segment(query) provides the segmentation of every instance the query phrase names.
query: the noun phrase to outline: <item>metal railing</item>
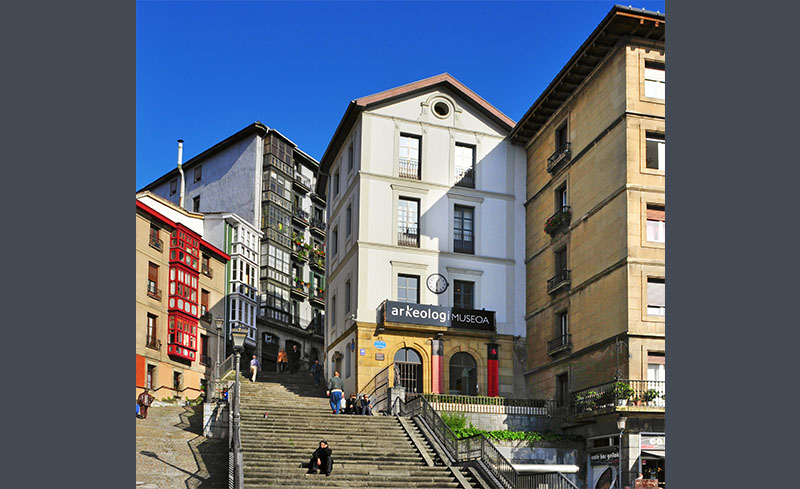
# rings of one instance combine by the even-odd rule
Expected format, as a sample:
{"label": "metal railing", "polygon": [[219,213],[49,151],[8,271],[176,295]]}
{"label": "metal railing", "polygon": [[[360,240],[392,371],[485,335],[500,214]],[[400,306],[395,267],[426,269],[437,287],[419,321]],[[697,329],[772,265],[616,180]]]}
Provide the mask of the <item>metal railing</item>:
{"label": "metal railing", "polygon": [[299,184],[300,185],[309,189],[311,188],[311,180],[308,178],[302,175],[298,172],[296,172],[294,178],[295,183]]}
{"label": "metal railing", "polygon": [[571,218],[571,213],[570,206],[563,206],[545,221],[544,231],[552,236],[558,231],[564,227],[569,226]]}
{"label": "metal railing", "polygon": [[453,463],[463,465],[473,462],[493,476],[501,486],[510,489],[537,489],[544,487],[551,489],[577,489],[576,485],[561,473],[540,473],[526,474],[518,472],[507,458],[482,434],[460,439],[457,437],[423,396],[416,396],[407,402],[398,399],[396,403],[401,416],[417,416],[428,428],[443,448]]}
{"label": "metal railing", "polygon": [[556,415],[555,400],[535,399],[526,399],[480,396],[425,393],[421,394],[436,411],[485,413],[492,414],[513,414],[552,417]]}
{"label": "metal railing", "polygon": [[397,238],[399,246],[413,247],[419,248],[420,244],[419,235],[418,229],[407,229],[404,231],[398,231],[398,236]]}
{"label": "metal railing", "polygon": [[574,415],[623,406],[645,406],[665,408],[665,381],[656,381],[625,379],[619,379],[579,390],[570,393],[568,408],[568,415]]}
{"label": "metal railing", "polygon": [[324,221],[321,219],[315,218],[311,218],[309,222],[312,229],[316,229],[320,231],[324,232],[326,228]]}
{"label": "metal railing", "polygon": [[567,333],[567,334],[558,335],[557,337],[549,341],[548,342],[547,347],[548,355],[562,350],[571,348],[571,334]]}
{"label": "metal railing", "polygon": [[562,287],[562,286],[569,285],[571,281],[570,274],[571,270],[565,269],[560,272],[554,277],[547,281],[547,292],[550,293]]}
{"label": "metal railing", "polygon": [[475,188],[474,169],[472,168],[465,169],[456,169],[455,180],[455,186],[470,188]]}
{"label": "metal railing", "polygon": [[474,254],[474,240],[464,240],[454,239],[454,252],[472,254]]}
{"label": "metal railing", "polygon": [[240,410],[240,383],[234,383],[235,389],[229,391],[229,403],[234,408],[229,410],[229,427],[233,427],[228,430],[229,434],[229,461],[230,465],[229,470],[229,488],[234,489],[244,489],[243,478],[244,478],[243,469],[243,455],[241,439],[241,432],[240,417],[238,414]]}
{"label": "metal railing", "polygon": [[148,281],[147,288],[147,295],[155,299],[160,301],[162,298],[162,294],[161,290],[157,288],[155,282]]}
{"label": "metal railing", "polygon": [[547,163],[547,171],[552,173],[559,165],[568,161],[571,157],[570,142],[566,142],[560,147],[548,158]]}
{"label": "metal railing", "polygon": [[295,209],[294,212],[294,217],[295,217],[299,220],[305,224],[309,224],[308,223],[310,219],[310,214],[307,212],[301,209]]}
{"label": "metal railing", "polygon": [[399,177],[404,178],[420,180],[420,168],[418,160],[415,160],[403,158],[399,158]]}
{"label": "metal railing", "polygon": [[[367,395],[372,402],[372,408],[373,412],[386,412],[390,409],[388,394],[388,389],[397,383],[397,375],[394,363],[392,363],[377,373],[363,388],[361,392]],[[389,375],[394,372],[395,376]]]}

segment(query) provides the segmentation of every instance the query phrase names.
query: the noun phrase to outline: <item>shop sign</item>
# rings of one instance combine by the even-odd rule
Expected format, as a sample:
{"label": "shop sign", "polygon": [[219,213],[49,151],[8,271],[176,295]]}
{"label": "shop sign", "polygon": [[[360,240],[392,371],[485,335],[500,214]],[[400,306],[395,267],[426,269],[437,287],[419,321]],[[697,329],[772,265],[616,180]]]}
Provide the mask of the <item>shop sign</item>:
{"label": "shop sign", "polygon": [[641,449],[652,450],[665,450],[665,436],[661,435],[641,435],[640,440],[640,445]]}
{"label": "shop sign", "polygon": [[495,331],[495,311],[466,309],[441,306],[390,301],[385,301],[382,307],[384,312],[380,316],[381,322],[391,322],[449,327],[465,329]]}
{"label": "shop sign", "polygon": [[360,356],[365,356],[366,352],[366,349],[362,348],[359,351]]}
{"label": "shop sign", "polygon": [[615,449],[611,451],[607,451],[590,453],[589,457],[592,464],[603,464],[616,463],[619,458],[619,451]]}
{"label": "shop sign", "polygon": [[652,488],[657,489],[659,488],[658,481],[657,479],[638,479],[634,481],[634,489],[648,489]]}
{"label": "shop sign", "polygon": [[385,359],[385,354],[383,353],[376,353],[375,356],[375,360],[378,361],[384,361]]}
{"label": "shop sign", "polygon": [[382,341],[375,341],[374,344],[375,348],[379,349],[383,349],[387,346],[386,342]]}

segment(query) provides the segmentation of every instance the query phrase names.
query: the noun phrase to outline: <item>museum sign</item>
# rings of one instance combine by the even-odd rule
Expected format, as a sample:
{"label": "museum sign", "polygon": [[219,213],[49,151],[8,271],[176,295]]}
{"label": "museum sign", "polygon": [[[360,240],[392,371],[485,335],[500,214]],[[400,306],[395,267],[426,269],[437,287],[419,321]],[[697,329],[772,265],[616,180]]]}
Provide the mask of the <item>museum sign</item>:
{"label": "museum sign", "polygon": [[488,331],[495,331],[496,326],[495,317],[495,311],[455,308],[422,304],[389,301],[387,300],[379,306],[378,315],[379,323],[389,322],[450,327],[455,328]]}

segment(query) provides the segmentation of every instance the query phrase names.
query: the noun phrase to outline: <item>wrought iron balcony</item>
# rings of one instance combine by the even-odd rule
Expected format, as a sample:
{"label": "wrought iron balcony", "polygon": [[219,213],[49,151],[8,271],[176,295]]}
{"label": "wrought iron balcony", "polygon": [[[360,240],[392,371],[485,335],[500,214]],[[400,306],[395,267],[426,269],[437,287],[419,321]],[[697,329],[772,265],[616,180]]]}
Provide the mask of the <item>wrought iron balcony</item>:
{"label": "wrought iron balcony", "polygon": [[474,169],[472,168],[465,169],[457,169],[455,177],[455,186],[470,188],[475,188]]}
{"label": "wrought iron balcony", "polygon": [[303,298],[309,297],[308,296],[307,286],[301,281],[294,281],[291,290],[291,292]]}
{"label": "wrought iron balcony", "polygon": [[547,171],[552,174],[556,172],[561,166],[569,161],[571,157],[570,142],[566,142],[564,145],[559,148],[548,158],[547,163]]}
{"label": "wrought iron balcony", "polygon": [[325,268],[325,260],[324,255],[320,255],[312,253],[310,260],[310,266],[318,269],[324,272]]}
{"label": "wrought iron balcony", "polygon": [[162,297],[162,293],[161,290],[157,288],[155,282],[151,281],[148,281],[147,288],[147,295],[152,298],[156,300],[160,301]]}
{"label": "wrought iron balcony", "polygon": [[310,220],[310,230],[324,236],[325,234],[326,225],[322,219],[314,218],[312,217]]}
{"label": "wrought iron balcony", "polygon": [[572,348],[571,341],[571,334],[563,334],[558,336],[552,340],[548,341],[547,348],[548,355],[552,355],[561,351],[569,350]]}
{"label": "wrought iron balcony", "polygon": [[212,315],[210,311],[206,311],[200,315],[200,320],[211,324],[212,318],[213,320]]}
{"label": "wrought iron balcony", "polygon": [[658,381],[623,379],[618,379],[570,393],[568,415],[580,415],[586,413],[593,413],[603,414],[613,411],[633,411],[642,410],[659,412],[665,409],[665,381]]}
{"label": "wrought iron balcony", "polygon": [[149,245],[155,249],[159,251],[163,251],[163,241],[160,239],[151,236],[149,241]]}
{"label": "wrought iron balcony", "polygon": [[208,355],[201,355],[203,354],[199,355],[199,363],[202,365],[207,366],[211,366],[212,364],[212,360],[210,356]]}
{"label": "wrought iron balcony", "polygon": [[399,158],[399,177],[404,178],[420,180],[420,169],[418,160],[414,160],[405,158]]}
{"label": "wrought iron balcony", "polygon": [[570,206],[562,206],[556,213],[546,220],[544,227],[544,231],[553,238],[561,229],[568,230],[571,219],[571,215]]}
{"label": "wrought iron balcony", "polygon": [[398,231],[398,246],[413,247],[419,248],[420,244],[418,229],[407,229],[404,231]]}
{"label": "wrought iron balcony", "polygon": [[315,289],[311,291],[310,290],[309,301],[318,306],[324,306],[324,290],[320,293],[319,289]]}
{"label": "wrought iron balcony", "polygon": [[158,351],[162,350],[161,349],[161,341],[157,339],[153,338],[148,338],[145,346],[148,348]]}
{"label": "wrought iron balcony", "polygon": [[294,221],[299,223],[300,225],[304,227],[309,225],[310,217],[309,213],[301,209],[295,209],[293,213],[293,217]]}
{"label": "wrought iron balcony", "polygon": [[572,271],[564,269],[560,272],[554,277],[547,281],[547,293],[551,294],[558,290],[562,288],[568,288],[571,282],[570,273]]}
{"label": "wrought iron balcony", "polygon": [[464,240],[454,239],[454,252],[461,253],[474,254],[474,240]]}
{"label": "wrought iron balcony", "polygon": [[305,193],[309,192],[311,189],[311,180],[308,178],[302,175],[298,172],[296,172],[294,178],[294,183],[296,187]]}

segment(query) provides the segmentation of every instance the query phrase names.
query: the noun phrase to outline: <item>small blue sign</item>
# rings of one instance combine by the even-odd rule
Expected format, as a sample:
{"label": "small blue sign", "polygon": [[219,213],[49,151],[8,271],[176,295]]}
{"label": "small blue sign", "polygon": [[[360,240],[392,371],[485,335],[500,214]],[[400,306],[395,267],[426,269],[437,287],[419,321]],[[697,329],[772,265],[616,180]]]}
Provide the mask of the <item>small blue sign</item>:
{"label": "small blue sign", "polygon": [[366,352],[367,351],[363,348],[361,349],[360,350],[360,356],[365,356]]}
{"label": "small blue sign", "polygon": [[386,348],[387,345],[386,342],[382,341],[375,341],[374,344],[375,348],[380,349]]}

